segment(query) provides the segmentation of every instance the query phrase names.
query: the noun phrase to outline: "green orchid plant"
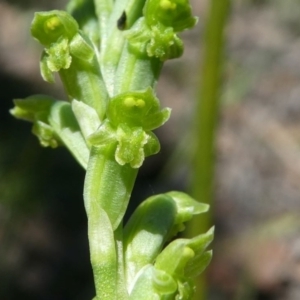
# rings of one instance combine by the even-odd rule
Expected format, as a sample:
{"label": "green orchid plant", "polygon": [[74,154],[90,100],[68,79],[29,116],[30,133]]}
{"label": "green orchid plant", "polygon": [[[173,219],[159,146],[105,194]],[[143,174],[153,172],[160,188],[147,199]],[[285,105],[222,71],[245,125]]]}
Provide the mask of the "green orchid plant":
{"label": "green orchid plant", "polygon": [[191,14],[191,7],[188,0],[71,0],[65,11],[36,12],[31,27],[31,34],[44,48],[40,61],[41,75],[46,82],[54,83],[54,73],[58,73],[68,97],[68,102],[43,95],[36,95],[23,99],[14,100],[15,107],[10,111],[13,116],[33,123],[33,132],[38,138],[42,146],[54,148],[63,144],[86,171],[84,186],[84,202],[88,220],[88,234],[91,260],[94,276],[96,295],[94,299],[103,300],[191,299],[195,288],[194,279],[204,270],[211,260],[212,252],[206,249],[213,239],[213,228],[191,239],[173,238],[184,229],[184,224],[194,216],[206,212],[209,206],[196,201],[185,193],[174,191],[150,197],[139,205],[124,227],[123,220],[138,171],[146,157],[156,154],[160,149],[160,143],[153,130],[161,126],[169,119],[171,110],[167,108],[162,108],[155,94],[155,86],[165,60],[179,57],[183,52],[183,43],[177,34],[194,26],[198,20]]}

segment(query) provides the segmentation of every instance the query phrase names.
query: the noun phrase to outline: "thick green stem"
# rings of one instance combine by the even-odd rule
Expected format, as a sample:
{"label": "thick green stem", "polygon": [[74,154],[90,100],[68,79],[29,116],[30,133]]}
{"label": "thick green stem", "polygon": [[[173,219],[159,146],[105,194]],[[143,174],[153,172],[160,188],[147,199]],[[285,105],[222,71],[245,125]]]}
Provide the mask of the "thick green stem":
{"label": "thick green stem", "polygon": [[91,258],[93,269],[97,295],[97,299],[101,300],[105,299],[109,300],[114,299],[126,300],[127,296],[125,285],[123,254],[122,229],[122,222],[134,184],[138,170],[131,168],[128,164],[124,166],[119,165],[115,160],[115,155],[116,145],[114,143],[99,147],[93,146],[91,150],[85,181],[84,190],[84,196],[85,206],[88,218],[88,227]]}
{"label": "thick green stem", "polygon": [[[192,166],[192,174],[191,191],[194,198],[202,202],[210,204],[213,208],[212,202],[213,196],[213,184],[215,153],[214,146],[216,129],[220,98],[222,68],[224,44],[224,31],[230,7],[230,0],[212,0],[204,39],[204,54],[201,61],[203,62],[200,81],[199,101],[196,109],[194,137],[195,145],[195,155]],[[200,219],[193,219],[188,228],[188,236],[194,236],[207,229],[212,225],[212,214],[207,214]],[[196,300],[206,299],[204,281],[200,279],[195,298]]]}

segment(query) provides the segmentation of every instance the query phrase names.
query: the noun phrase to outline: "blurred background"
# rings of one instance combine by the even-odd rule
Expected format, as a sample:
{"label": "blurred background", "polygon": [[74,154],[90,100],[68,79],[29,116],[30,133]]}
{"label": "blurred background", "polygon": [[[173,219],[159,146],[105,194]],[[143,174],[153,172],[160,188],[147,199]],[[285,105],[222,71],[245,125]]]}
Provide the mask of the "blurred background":
{"label": "blurred background", "polygon": [[[252,300],[259,299],[292,300],[300,299],[300,45],[300,0],[233,0],[226,33],[226,49],[220,112],[218,122],[214,209],[213,213],[216,230],[216,237],[213,245],[214,259],[206,272],[209,288],[208,300]],[[26,299],[57,300],[93,299],[94,290],[88,250],[86,219],[82,198],[84,172],[64,148],[52,149],[40,147],[36,138],[31,133],[31,124],[13,119],[7,111],[13,106],[12,98],[23,98],[36,93],[50,94],[60,99],[66,99],[61,84],[50,85],[42,81],[39,71],[39,57],[42,49],[29,35],[30,24],[35,11],[65,8],[66,0],[0,0],[0,284],[0,300]],[[192,115],[197,97],[202,50],[202,38],[210,0],[192,0],[194,12],[199,18],[198,25],[191,31],[183,33],[186,47],[183,58],[166,63],[158,88],[158,94],[163,104],[172,108],[172,119],[157,132],[162,142],[162,153],[148,159],[140,171],[133,194],[133,202],[138,203],[148,196],[173,189],[186,190],[188,186],[190,149],[194,142],[190,135]]]}

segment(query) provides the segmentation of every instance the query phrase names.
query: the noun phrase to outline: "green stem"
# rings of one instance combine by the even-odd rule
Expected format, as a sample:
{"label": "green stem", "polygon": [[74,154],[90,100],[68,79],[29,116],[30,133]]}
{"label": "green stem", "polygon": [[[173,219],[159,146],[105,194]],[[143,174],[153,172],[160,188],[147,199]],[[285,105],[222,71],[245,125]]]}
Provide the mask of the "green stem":
{"label": "green stem", "polygon": [[100,48],[101,50],[105,49],[106,45],[107,45],[108,29],[108,25],[111,13],[112,13],[114,2],[113,0],[95,0],[96,16],[97,14],[98,20],[100,33],[101,37],[100,44]]}
{"label": "green stem", "polygon": [[114,84],[115,74],[125,42],[125,39],[122,31],[115,29],[107,42],[107,51],[103,50],[100,59],[101,69],[109,95],[112,97],[113,96]]}
{"label": "green stem", "polygon": [[123,50],[115,77],[114,91],[113,95],[117,95],[120,93],[128,91],[141,90],[148,88],[150,86],[155,87],[162,68],[163,64],[160,60],[154,57],[151,58],[147,57],[140,57],[128,50],[127,43]]}
{"label": "green stem", "polygon": [[97,299],[101,300],[105,299],[109,300],[114,299],[127,300],[125,284],[123,255],[122,220],[124,216],[134,184],[138,170],[131,168],[128,164],[124,166],[119,165],[115,160],[115,156],[116,145],[113,143],[105,146],[97,147],[93,146],[91,150],[84,186],[84,196],[85,206],[88,218],[88,227],[91,258],[97,295]]}
{"label": "green stem", "polygon": [[122,30],[117,27],[117,21],[125,11],[126,15],[126,24],[125,28],[129,29],[134,23],[142,14],[142,9],[146,0],[116,0],[113,11],[110,17],[109,22],[107,28],[107,41],[101,47],[101,55],[100,59],[102,71],[108,91],[111,97],[113,94],[115,73],[117,69],[122,52],[124,47],[127,47],[125,38]]}
{"label": "green stem", "polygon": [[[220,98],[222,68],[224,44],[224,32],[231,2],[230,0],[212,0],[204,38],[204,52],[202,60],[203,64],[202,66],[199,97],[198,104],[196,109],[194,138],[195,144],[195,155],[192,166],[192,174],[191,191],[194,198],[202,202],[210,204],[212,210],[214,168],[215,156],[214,144]],[[188,236],[195,236],[201,231],[205,231],[212,225],[212,214],[206,214],[200,219],[193,219],[188,228]],[[207,299],[205,293],[205,282],[200,280],[195,299],[199,300],[203,299]]]}

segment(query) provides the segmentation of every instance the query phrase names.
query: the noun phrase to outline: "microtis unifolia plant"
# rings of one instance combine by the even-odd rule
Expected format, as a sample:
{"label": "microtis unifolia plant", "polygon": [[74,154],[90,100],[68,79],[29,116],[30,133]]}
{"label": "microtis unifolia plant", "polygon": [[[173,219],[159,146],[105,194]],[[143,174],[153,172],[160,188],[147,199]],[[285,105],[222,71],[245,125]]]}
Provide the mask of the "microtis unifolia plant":
{"label": "microtis unifolia plant", "polygon": [[179,57],[183,52],[183,43],[177,34],[194,26],[198,20],[192,14],[189,0],[72,0],[67,7],[67,11],[36,12],[32,22],[31,34],[44,48],[39,62],[43,80],[54,83],[54,73],[58,73],[68,97],[68,101],[58,100],[46,95],[34,95],[27,98],[14,100],[15,106],[10,112],[16,117],[33,123],[32,131],[38,138],[42,146],[54,148],[63,144],[86,171],[84,186],[84,203],[88,219],[88,236],[97,300],[116,300],[191,299],[195,289],[194,279],[204,270],[211,260],[212,252],[206,249],[213,238],[213,229],[190,239],[174,238],[178,232],[183,231],[185,221],[208,210],[208,205],[196,201],[185,193],[174,191],[150,197],[139,205],[125,226],[122,221],[127,208],[138,171],[146,157],[156,154],[160,149],[160,144],[153,130],[163,125],[170,116],[170,108],[161,108],[160,102],[155,93],[155,87],[164,62]]}

